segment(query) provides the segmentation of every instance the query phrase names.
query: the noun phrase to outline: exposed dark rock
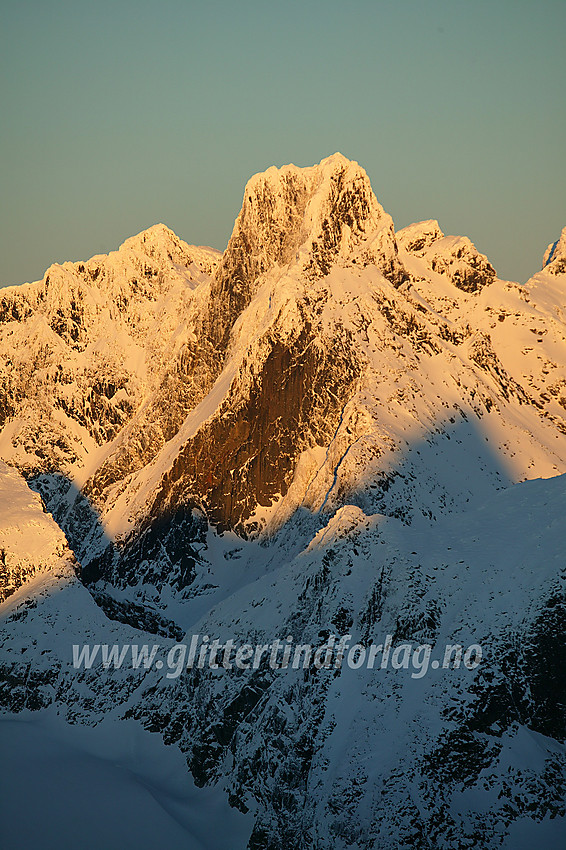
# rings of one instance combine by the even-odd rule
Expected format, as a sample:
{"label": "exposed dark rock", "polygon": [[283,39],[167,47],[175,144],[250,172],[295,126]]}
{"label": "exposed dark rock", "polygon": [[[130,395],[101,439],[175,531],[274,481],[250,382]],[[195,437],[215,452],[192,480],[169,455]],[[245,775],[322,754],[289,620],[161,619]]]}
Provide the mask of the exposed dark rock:
{"label": "exposed dark rock", "polygon": [[102,591],[92,588],[90,593],[95,601],[104,612],[108,618],[134,627],[150,634],[159,635],[166,638],[173,638],[179,641],[184,637],[184,631],[173,621],[162,616],[155,611],[130,601],[121,601]]}
{"label": "exposed dark rock", "polygon": [[182,504],[196,504],[204,509],[209,520],[220,528],[238,527],[243,533],[243,524],[251,515],[257,505],[269,505],[276,494],[286,494],[299,453],[306,447],[325,442],[335,429],[342,409],[353,389],[361,368],[347,337],[329,342],[328,350],[323,351],[313,344],[315,338],[311,329],[305,325],[292,344],[286,345],[273,338],[261,372],[253,378],[244,399],[229,396],[216,417],[183,447],[164,480],[163,485],[151,511],[153,518],[166,515]]}

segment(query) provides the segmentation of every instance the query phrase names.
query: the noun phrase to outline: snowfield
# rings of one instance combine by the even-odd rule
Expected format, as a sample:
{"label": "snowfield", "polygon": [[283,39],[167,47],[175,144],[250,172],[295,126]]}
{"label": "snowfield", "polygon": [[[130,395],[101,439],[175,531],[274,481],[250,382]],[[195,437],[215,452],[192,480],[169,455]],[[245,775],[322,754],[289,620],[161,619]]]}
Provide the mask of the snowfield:
{"label": "snowfield", "polygon": [[[245,846],[251,827],[250,819],[230,808],[220,791],[197,788],[188,781],[185,763],[177,749],[165,747],[156,736],[144,731],[134,721],[102,722],[98,727],[70,726],[51,713],[24,713],[0,719],[0,748],[3,768],[0,786],[3,846],[7,850],[25,847],[40,847],[51,850],[79,845],[86,850],[135,846],[141,850],[154,850],[159,845],[175,850],[206,850],[211,847],[226,850]],[[22,798],[30,800],[29,811],[22,811]]]}

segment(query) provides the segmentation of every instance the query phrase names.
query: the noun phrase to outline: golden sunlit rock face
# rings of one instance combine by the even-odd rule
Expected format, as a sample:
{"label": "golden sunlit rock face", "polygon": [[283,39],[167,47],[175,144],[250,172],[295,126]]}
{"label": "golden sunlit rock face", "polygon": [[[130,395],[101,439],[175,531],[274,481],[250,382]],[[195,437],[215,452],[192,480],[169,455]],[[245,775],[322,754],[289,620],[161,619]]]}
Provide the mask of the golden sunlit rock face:
{"label": "golden sunlit rock face", "polygon": [[[50,267],[42,281],[1,291],[0,300],[0,630],[0,705],[10,712],[48,708],[79,724],[138,722],[176,751],[198,787],[226,788],[230,805],[246,822],[248,848],[433,846],[447,850],[474,844],[493,850],[517,800],[539,820],[565,813],[555,793],[562,777],[560,691],[563,588],[560,582],[566,485],[566,356],[564,236],[548,247],[542,270],[524,285],[504,280],[467,237],[446,236],[434,219],[396,230],[360,166],[337,153],[314,166],[273,168],[251,178],[225,254],[185,244],[162,224],[143,231],[109,255]],[[270,657],[294,641],[315,658],[341,640],[344,665],[271,664]],[[236,643],[255,658],[249,666],[178,661],[199,642],[201,656]],[[486,800],[481,824],[464,789]],[[357,663],[373,653],[382,659],[376,668]],[[452,648],[465,665],[443,663]],[[528,755],[535,735],[538,762]]]}
{"label": "golden sunlit rock face", "polygon": [[[525,286],[499,281],[490,263],[466,237],[445,236],[436,221],[421,222],[395,233],[392,220],[377,202],[364,169],[337,153],[311,168],[273,168],[250,179],[225,255],[186,245],[162,224],[126,241],[118,252],[85,262],[52,267],[40,283],[4,291],[1,302],[6,353],[2,408],[7,425],[0,451],[27,474],[59,474],[73,477],[99,512],[110,535],[127,533],[162,511],[198,508],[223,527],[249,533],[277,527],[298,507],[330,509],[351,493],[388,513],[389,490],[367,490],[364,476],[385,476],[406,445],[465,416],[479,423],[489,413],[489,430],[510,480],[563,470],[563,389],[566,378],[560,320],[551,303],[561,251],[554,249],[542,289],[535,278]],[[432,514],[455,498],[446,494],[425,501]],[[390,510],[412,516],[412,498],[405,495]],[[525,448],[524,460],[511,447],[518,439]],[[530,309],[537,309],[536,327],[531,327]],[[540,350],[532,351],[533,332]]]}

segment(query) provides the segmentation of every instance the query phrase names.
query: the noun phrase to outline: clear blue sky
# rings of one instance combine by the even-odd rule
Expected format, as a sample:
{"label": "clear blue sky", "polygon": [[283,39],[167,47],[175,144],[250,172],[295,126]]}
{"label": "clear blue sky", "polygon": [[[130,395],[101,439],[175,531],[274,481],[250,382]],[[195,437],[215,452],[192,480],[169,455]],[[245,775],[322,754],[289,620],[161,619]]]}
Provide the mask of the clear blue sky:
{"label": "clear blue sky", "polygon": [[379,199],[399,227],[424,218],[437,218],[446,233],[467,234],[492,261],[502,277],[524,280],[539,268],[543,251],[566,224],[566,2],[510,0],[296,0],[252,2],[248,0],[111,0],[41,0],[0,0],[1,123],[0,284],[37,280],[52,261],[84,259],[115,248],[127,237],[161,220],[189,242],[224,248],[240,205],[246,179],[273,164],[309,165],[338,150],[365,166]]}

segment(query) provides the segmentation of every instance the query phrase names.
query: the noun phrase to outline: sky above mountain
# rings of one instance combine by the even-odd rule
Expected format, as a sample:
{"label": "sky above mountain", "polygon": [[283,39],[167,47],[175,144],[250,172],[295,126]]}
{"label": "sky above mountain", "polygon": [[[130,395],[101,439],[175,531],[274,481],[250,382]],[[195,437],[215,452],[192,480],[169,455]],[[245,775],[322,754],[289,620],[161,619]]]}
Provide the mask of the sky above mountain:
{"label": "sky above mountain", "polygon": [[38,279],[51,262],[85,258],[115,248],[123,239],[161,220],[189,242],[225,248],[248,176],[273,164],[308,165],[337,150],[364,165],[381,202],[399,228],[420,219],[437,218],[444,232],[468,235],[491,260],[501,277],[524,281],[540,267],[543,251],[566,223],[563,141],[566,129],[564,98],[566,5],[561,0],[476,2],[333,2],[180,2],[54,0],[50,3],[25,1],[3,5],[0,20],[0,52],[3,126],[0,151],[4,165],[0,217],[0,286]]}

